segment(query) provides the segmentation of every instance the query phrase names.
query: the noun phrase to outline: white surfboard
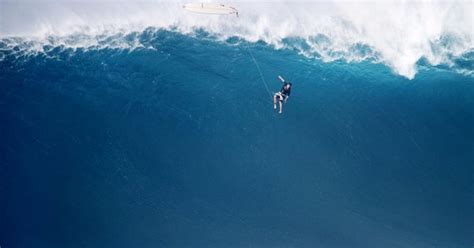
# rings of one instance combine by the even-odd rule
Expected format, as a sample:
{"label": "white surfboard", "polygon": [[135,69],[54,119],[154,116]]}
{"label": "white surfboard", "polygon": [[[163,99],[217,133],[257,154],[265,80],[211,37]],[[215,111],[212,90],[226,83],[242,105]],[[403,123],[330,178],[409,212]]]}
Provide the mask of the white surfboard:
{"label": "white surfboard", "polygon": [[184,4],[183,7],[185,10],[197,13],[204,14],[226,15],[227,14],[236,14],[238,17],[238,13],[237,9],[231,6],[221,4],[211,3],[187,3],[189,4]]}

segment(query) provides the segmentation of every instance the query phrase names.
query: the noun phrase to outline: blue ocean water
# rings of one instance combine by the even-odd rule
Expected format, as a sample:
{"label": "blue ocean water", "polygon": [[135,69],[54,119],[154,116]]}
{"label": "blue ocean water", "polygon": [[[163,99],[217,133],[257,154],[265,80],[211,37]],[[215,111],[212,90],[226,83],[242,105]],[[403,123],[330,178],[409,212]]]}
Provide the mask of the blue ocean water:
{"label": "blue ocean water", "polygon": [[[0,244],[2,248],[25,247],[411,247],[473,247],[474,84],[471,76],[427,65],[420,61],[418,74],[411,80],[395,74],[386,66],[368,61],[357,63],[335,61],[328,63],[305,57],[289,49],[276,49],[262,42],[249,43],[234,37],[223,41],[203,32],[191,36],[161,29],[135,34],[147,48],[128,49],[47,47],[44,53],[19,54],[20,47],[8,48],[2,43],[0,68]],[[293,82],[294,88],[282,115],[276,114],[264,83],[276,92],[281,86],[276,75],[281,75]],[[257,61],[265,83],[251,57]]]}

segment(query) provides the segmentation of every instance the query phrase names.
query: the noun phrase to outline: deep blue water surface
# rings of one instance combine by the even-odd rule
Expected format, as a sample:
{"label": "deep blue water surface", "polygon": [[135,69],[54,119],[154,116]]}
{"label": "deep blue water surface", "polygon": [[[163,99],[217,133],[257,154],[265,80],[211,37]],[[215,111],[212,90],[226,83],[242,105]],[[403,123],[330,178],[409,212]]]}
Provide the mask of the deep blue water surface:
{"label": "deep blue water surface", "polygon": [[2,50],[0,65],[0,245],[4,248],[27,247],[346,247],[354,248],[429,247],[472,247],[474,234],[473,166],[474,162],[474,83],[471,77],[440,69],[422,67],[414,80],[398,76],[381,64],[336,62],[328,63],[306,58],[288,50],[276,50],[262,43],[248,44],[270,89],[276,91],[281,87],[276,77],[280,74],[294,83],[294,89],[282,115],[276,113],[246,45],[233,38],[223,43],[205,35],[193,37],[166,31],[141,33],[143,41],[156,49],[119,50],[115,49],[51,49],[45,54],[14,56],[14,51]]}

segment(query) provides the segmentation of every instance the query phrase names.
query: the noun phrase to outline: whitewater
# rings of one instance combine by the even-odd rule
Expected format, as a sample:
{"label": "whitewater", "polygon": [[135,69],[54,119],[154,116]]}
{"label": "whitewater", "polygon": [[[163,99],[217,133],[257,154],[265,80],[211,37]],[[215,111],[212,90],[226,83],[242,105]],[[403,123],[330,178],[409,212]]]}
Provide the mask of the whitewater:
{"label": "whitewater", "polygon": [[351,62],[370,61],[387,65],[396,73],[411,79],[416,75],[421,61],[432,66],[450,69],[469,75],[473,72],[472,64],[474,44],[473,23],[473,1],[388,1],[368,2],[346,1],[271,1],[267,2],[229,1],[221,2],[238,7],[241,17],[200,15],[184,11],[181,6],[187,2],[171,1],[146,1],[134,2],[86,1],[82,2],[66,1],[43,2],[2,0],[2,19],[0,30],[2,49],[11,49],[15,47],[28,52],[42,52],[46,47],[97,48],[107,47],[129,49],[145,46],[138,40],[127,39],[128,35],[135,32],[141,32],[147,28],[174,30],[184,34],[192,34],[197,30],[204,30],[214,35],[216,40],[224,40],[235,36],[251,42],[262,41],[278,49],[292,49],[303,55],[329,62],[340,60]]}

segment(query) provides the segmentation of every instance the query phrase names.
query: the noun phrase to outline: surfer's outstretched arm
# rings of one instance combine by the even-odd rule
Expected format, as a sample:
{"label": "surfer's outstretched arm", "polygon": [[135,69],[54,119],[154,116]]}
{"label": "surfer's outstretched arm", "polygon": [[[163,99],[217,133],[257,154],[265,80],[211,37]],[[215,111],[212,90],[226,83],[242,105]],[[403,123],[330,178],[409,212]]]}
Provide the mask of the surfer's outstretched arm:
{"label": "surfer's outstretched arm", "polygon": [[285,80],[282,76],[278,75],[278,77],[281,81],[283,84],[285,81]]}

